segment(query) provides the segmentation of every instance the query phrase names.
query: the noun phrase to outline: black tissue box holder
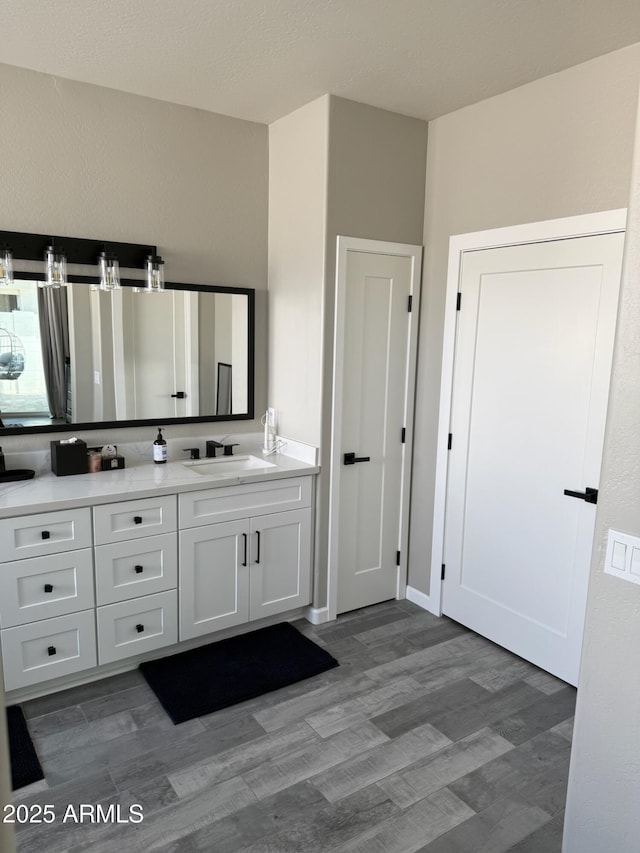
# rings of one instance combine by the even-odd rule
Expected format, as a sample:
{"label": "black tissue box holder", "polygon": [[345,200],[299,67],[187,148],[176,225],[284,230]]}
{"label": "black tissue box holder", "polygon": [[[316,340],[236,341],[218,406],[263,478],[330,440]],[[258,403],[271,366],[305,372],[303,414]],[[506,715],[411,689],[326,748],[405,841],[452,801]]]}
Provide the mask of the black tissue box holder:
{"label": "black tissue box holder", "polygon": [[63,476],[87,473],[88,467],[87,445],[85,441],[77,440],[76,442],[68,444],[63,444],[59,441],[50,441],[51,459],[51,470],[57,476]]}

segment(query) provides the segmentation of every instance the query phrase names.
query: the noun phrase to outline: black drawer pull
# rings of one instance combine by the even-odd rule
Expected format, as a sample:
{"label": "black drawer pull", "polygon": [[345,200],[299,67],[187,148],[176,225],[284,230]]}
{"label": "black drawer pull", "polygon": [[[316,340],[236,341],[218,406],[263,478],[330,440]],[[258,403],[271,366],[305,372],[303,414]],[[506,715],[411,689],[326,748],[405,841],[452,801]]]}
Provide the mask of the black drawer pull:
{"label": "black drawer pull", "polygon": [[55,646],[49,646],[47,650],[49,656],[53,656],[56,654],[56,650]]}
{"label": "black drawer pull", "polygon": [[49,583],[46,583],[44,586],[44,592],[47,593],[52,593],[53,591],[53,585]]}
{"label": "black drawer pull", "polygon": [[41,537],[43,540],[47,540],[51,537],[50,531],[46,530],[42,530],[44,531],[41,531]]}
{"label": "black drawer pull", "polygon": [[135,565],[134,568],[136,573],[139,574],[143,572],[143,566],[141,565]]}
{"label": "black drawer pull", "polygon": [[144,625],[139,623],[139,624],[136,625],[136,630],[138,633],[142,633],[144,630]]}
{"label": "black drawer pull", "polygon": [[141,516],[134,516],[133,520],[136,525],[140,524],[144,521],[143,520]]}

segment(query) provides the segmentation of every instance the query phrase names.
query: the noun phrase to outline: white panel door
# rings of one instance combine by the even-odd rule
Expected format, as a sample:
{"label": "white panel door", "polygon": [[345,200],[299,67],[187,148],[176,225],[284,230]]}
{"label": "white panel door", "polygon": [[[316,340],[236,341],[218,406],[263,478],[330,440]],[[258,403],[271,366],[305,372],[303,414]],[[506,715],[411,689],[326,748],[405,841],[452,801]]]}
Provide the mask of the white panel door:
{"label": "white panel door", "polygon": [[398,590],[398,554],[400,546],[403,491],[403,463],[404,459],[403,428],[407,427],[407,399],[414,389],[409,381],[411,316],[409,302],[415,279],[417,247],[406,247],[406,254],[365,251],[349,251],[347,256],[344,295],[344,316],[341,320],[343,356],[340,390],[341,424],[339,437],[339,458],[333,463],[339,467],[337,558],[337,611],[344,612],[396,597]]}
{"label": "white panel door", "polygon": [[452,440],[447,491],[443,609],[447,615],[571,683],[577,683],[595,513],[594,504],[565,494],[565,490],[586,494],[586,488],[598,488],[621,267],[623,234],[618,233],[468,252],[463,255],[451,418]]}

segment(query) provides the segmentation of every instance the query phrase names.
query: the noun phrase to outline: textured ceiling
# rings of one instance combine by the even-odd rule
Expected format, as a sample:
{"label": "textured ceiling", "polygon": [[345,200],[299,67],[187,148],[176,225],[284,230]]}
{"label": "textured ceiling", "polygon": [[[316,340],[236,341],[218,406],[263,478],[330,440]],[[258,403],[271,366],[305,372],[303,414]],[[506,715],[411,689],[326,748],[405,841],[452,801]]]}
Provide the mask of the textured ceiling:
{"label": "textured ceiling", "polygon": [[640,40],[640,0],[178,0],[2,0],[0,61],[60,76],[264,123],[269,123],[326,92],[422,118],[427,120]]}

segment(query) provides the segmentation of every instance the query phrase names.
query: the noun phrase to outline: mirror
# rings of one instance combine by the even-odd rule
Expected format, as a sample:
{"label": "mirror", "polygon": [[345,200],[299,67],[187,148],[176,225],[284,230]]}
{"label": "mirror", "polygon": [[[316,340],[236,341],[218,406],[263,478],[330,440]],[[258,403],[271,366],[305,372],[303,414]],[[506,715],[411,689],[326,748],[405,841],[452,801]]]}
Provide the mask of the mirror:
{"label": "mirror", "polygon": [[110,427],[244,419],[253,419],[254,290],[167,282],[164,293],[134,293],[132,281],[115,291],[99,291],[89,276],[59,289],[39,288],[34,276],[17,272],[13,285],[0,288],[0,435]]}

